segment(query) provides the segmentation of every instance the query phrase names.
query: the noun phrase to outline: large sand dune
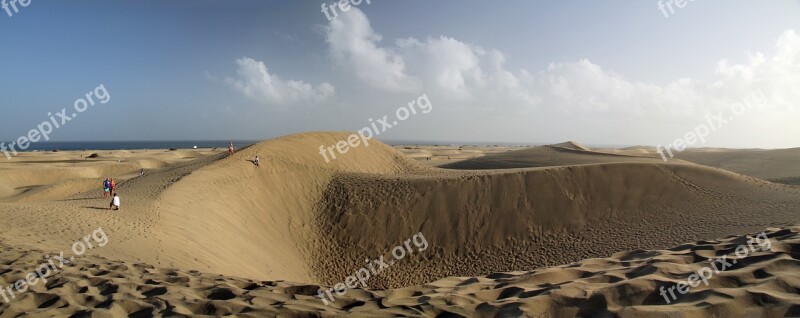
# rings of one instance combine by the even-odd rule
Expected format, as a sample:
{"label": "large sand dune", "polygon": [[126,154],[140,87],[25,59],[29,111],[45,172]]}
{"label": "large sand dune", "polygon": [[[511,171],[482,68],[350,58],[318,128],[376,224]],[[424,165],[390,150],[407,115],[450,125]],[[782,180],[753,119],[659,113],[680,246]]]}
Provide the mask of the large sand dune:
{"label": "large sand dune", "polygon": [[[567,153],[572,155],[565,166],[499,170],[450,170],[427,167],[374,139],[326,164],[318,149],[347,139],[348,133],[306,133],[265,141],[226,157],[214,153],[196,154],[196,161],[172,161],[142,177],[134,176],[140,165],[118,162],[98,165],[127,176],[118,188],[124,203],[120,212],[101,210],[108,202],[96,193],[65,185],[74,177],[58,177],[59,182],[48,181],[33,168],[28,172],[36,182],[28,181],[19,167],[0,169],[0,179],[13,181],[0,205],[0,240],[10,246],[57,250],[98,227],[104,227],[112,243],[90,253],[109,259],[264,280],[280,280],[331,285],[344,281],[369,259],[377,259],[419,232],[430,245],[368,281],[371,288],[395,288],[423,284],[448,277],[475,276],[504,271],[528,271],[539,267],[564,264],[592,257],[608,257],[619,250],[662,249],[688,242],[756,231],[772,226],[789,226],[797,223],[796,209],[800,206],[800,190],[713,168],[675,161],[667,164],[648,156],[595,153],[584,148],[556,146],[524,150],[544,157]],[[35,201],[17,192],[20,185],[50,182]],[[93,171],[86,168],[89,177],[97,176],[96,184],[111,170]],[[51,175],[70,172],[74,167],[53,165]],[[258,154],[263,160],[260,168],[248,161]],[[19,160],[13,165],[27,165]]]}

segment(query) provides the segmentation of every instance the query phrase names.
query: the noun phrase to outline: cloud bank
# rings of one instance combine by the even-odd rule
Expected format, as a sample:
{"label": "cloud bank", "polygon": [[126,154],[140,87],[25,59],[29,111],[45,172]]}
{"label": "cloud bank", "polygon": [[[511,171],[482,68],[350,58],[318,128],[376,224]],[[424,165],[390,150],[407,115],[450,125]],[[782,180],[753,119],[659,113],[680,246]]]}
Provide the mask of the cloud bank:
{"label": "cloud bank", "polygon": [[[800,134],[800,127],[791,123],[800,119],[800,51],[800,37],[795,30],[786,30],[777,38],[775,48],[769,52],[747,52],[747,61],[737,64],[724,58],[708,68],[712,80],[701,81],[687,77],[657,84],[631,79],[586,59],[552,62],[541,70],[509,69],[506,64],[507,57],[500,49],[488,48],[444,35],[423,38],[407,37],[388,41],[372,27],[367,16],[357,8],[353,8],[324,26],[322,34],[334,77],[331,82],[345,90],[338,93],[333,84],[327,82],[314,86],[303,81],[282,79],[268,70],[265,63],[247,57],[237,60],[237,76],[225,78],[225,82],[249,98],[264,104],[315,104],[328,110],[324,124],[339,122],[342,129],[347,129],[352,122],[390,105],[394,101],[424,93],[438,104],[437,114],[425,118],[430,123],[414,123],[404,138],[431,138],[423,131],[436,131],[439,138],[459,139],[482,138],[499,141],[509,139],[535,141],[572,138],[584,140],[593,138],[622,143],[656,143],[660,140],[672,138],[707,117],[729,109],[732,104],[757,91],[765,95],[766,103],[712,137],[715,144],[775,146],[788,144],[788,138],[769,139],[776,134],[783,136]],[[477,133],[469,126],[489,127],[487,133]],[[301,128],[313,131],[321,126]]]}
{"label": "cloud bank", "polygon": [[446,36],[430,37],[422,40],[411,37],[397,40],[392,45],[381,45],[382,36],[373,30],[366,15],[356,8],[333,21],[326,29],[326,39],[332,60],[344,71],[349,71],[357,78],[374,89],[390,92],[416,91],[437,92],[454,104],[491,108],[500,107],[535,110],[550,110],[562,113],[629,115],[637,116],[656,115],[680,118],[699,115],[724,108],[754,90],[763,89],[768,96],[771,106],[778,108],[796,108],[800,84],[800,39],[794,30],[787,30],[778,38],[775,54],[751,53],[749,64],[732,64],[725,60],[720,61],[716,68],[716,82],[702,83],[690,78],[677,79],[664,85],[651,84],[625,78],[586,59],[576,61],[552,63],[545,69],[537,72],[526,70],[511,71],[505,68],[505,55],[496,49],[487,49]]}

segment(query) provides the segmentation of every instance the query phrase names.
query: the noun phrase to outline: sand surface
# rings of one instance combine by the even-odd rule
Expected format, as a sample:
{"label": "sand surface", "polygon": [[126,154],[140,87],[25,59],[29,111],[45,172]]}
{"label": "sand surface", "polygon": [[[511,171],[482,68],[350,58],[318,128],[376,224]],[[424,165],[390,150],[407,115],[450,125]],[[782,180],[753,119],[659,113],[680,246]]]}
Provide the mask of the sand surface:
{"label": "sand surface", "polygon": [[[477,276],[454,276],[424,284],[389,290],[363,289],[352,290],[326,305],[316,297],[318,290],[327,286],[279,281],[264,281],[211,274],[175,268],[157,268],[146,264],[95,257],[81,258],[66,266],[46,283],[35,286],[3,309],[0,316],[16,317],[20,312],[34,316],[79,317],[219,316],[234,315],[242,317],[326,317],[345,316],[368,317],[711,317],[797,317],[800,310],[800,227],[765,230],[770,249],[749,253],[745,258],[737,258],[735,250],[761,233],[683,244],[667,250],[635,250],[558,266]],[[11,247],[0,244],[0,272],[5,277],[18,278],[35,269],[45,252]],[[731,266],[714,274],[707,284],[699,280],[685,293],[674,299],[667,293],[670,288],[699,272],[705,273],[723,265],[711,264],[708,258],[720,259],[728,256]],[[668,291],[662,296],[661,288]]]}
{"label": "sand surface", "polygon": [[[265,316],[319,312],[324,316],[359,311],[365,316],[433,316],[449,313],[465,316],[530,316],[534,317],[591,316],[612,312],[622,316],[686,313],[689,318],[739,311],[777,317],[797,309],[797,226],[800,187],[757,179],[758,172],[776,179],[793,178],[794,168],[761,167],[746,175],[694,163],[687,158],[665,162],[645,149],[591,149],[574,142],[523,149],[472,149],[406,150],[469,159],[437,168],[374,140],[326,164],[318,147],[347,139],[348,133],[303,133],[262,142],[230,156],[210,150],[29,153],[0,164],[0,212],[1,274],[6,285],[25,275],[45,253],[52,255],[101,226],[110,242],[89,252],[54,278],[65,283],[38,287],[7,304],[0,304],[0,317],[27,313],[46,315],[140,316],[182,314]],[[652,290],[680,278],[713,254],[726,253],[738,238],[773,227],[773,250],[754,253],[755,260],[715,278],[712,285],[696,289],[671,305],[659,304]],[[391,260],[393,248],[404,245],[409,254],[366,282],[366,289],[352,289],[328,307],[316,296],[319,288],[331,288],[381,256]],[[122,210],[111,212],[99,189],[106,175],[118,179]],[[425,249],[410,240],[416,233],[425,239]],[[711,156],[706,160],[722,167],[727,161]],[[259,154],[261,168],[248,161]],[[99,158],[84,158],[96,152]]]}

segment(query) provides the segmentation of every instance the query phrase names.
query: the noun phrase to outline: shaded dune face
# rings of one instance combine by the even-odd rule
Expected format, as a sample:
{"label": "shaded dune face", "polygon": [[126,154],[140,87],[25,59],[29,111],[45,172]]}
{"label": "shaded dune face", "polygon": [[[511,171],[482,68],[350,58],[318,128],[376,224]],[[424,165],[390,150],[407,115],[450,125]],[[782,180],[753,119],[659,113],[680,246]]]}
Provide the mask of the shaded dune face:
{"label": "shaded dune face", "polygon": [[[572,262],[588,257],[604,257],[620,250],[642,248],[662,248],[701,237],[710,232],[728,235],[742,229],[755,229],[763,219],[752,214],[751,206],[768,207],[756,201],[772,191],[760,190],[766,183],[719,170],[690,165],[674,165],[619,163],[504,172],[498,171],[478,173],[416,175],[412,176],[381,176],[362,174],[337,175],[326,189],[321,204],[320,227],[334,239],[338,246],[323,251],[316,271],[323,283],[333,283],[348,275],[347,271],[362,266],[364,257],[376,257],[417,232],[424,233],[431,248],[407,262],[400,263],[371,282],[378,287],[391,288],[428,282],[446,276],[475,276],[494,271],[511,271]],[[770,219],[791,224],[792,212],[787,208],[767,208]],[[798,198],[796,194],[778,191],[776,196]],[[359,259],[352,251],[364,251]]]}
{"label": "shaded dune face", "polygon": [[[305,133],[260,143],[198,170],[170,187],[162,197],[160,230],[179,239],[163,243],[192,257],[173,255],[162,256],[180,266],[238,276],[331,284],[342,282],[369,260],[384,256],[419,232],[426,238],[428,249],[412,253],[369,281],[369,287],[395,287],[426,283],[446,276],[468,276],[561,264],[589,257],[605,257],[617,251],[642,248],[663,248],[702,238],[712,238],[762,228],[764,224],[781,225],[793,221],[790,207],[800,199],[796,191],[720,170],[695,165],[651,163],[608,163],[591,165],[510,170],[456,171],[425,167],[376,140],[353,149],[327,164],[319,153],[319,145],[327,147],[347,138],[349,133]],[[245,161],[260,154],[263,164],[259,169]],[[764,197],[777,198],[792,204],[778,205],[768,204]],[[762,212],[757,219],[753,215],[754,208]]]}

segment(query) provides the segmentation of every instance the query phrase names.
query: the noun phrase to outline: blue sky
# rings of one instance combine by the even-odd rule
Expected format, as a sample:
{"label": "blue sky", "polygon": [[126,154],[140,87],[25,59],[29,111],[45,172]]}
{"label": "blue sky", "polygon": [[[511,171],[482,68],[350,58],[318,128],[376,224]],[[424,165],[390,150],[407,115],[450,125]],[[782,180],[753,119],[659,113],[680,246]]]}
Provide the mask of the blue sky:
{"label": "blue sky", "polygon": [[388,131],[381,139],[435,141],[551,142],[575,140],[591,144],[667,144],[754,91],[763,92],[768,101],[711,134],[704,146],[751,147],[795,147],[800,133],[797,85],[800,81],[800,1],[695,0],[665,18],[656,1],[379,1],[365,2],[329,22],[320,9],[321,1],[68,1],[34,0],[11,17],[0,10],[0,64],[3,120],[0,139],[15,140],[58,111],[103,83],[112,97],[108,103],[94,106],[51,134],[54,141],[218,139],[264,139],[305,131],[358,129],[426,93],[436,110],[413,117]]}

